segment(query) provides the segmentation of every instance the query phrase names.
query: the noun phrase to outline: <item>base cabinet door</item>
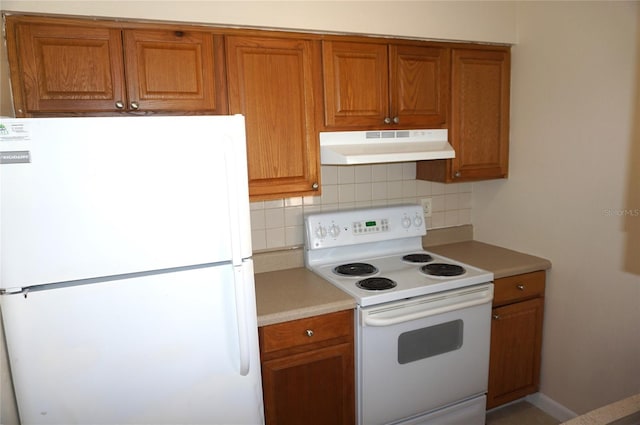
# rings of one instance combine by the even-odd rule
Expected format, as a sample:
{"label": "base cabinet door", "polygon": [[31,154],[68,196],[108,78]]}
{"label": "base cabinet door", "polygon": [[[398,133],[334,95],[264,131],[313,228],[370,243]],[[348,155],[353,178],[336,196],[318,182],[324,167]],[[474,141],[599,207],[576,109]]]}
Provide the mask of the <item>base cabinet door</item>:
{"label": "base cabinet door", "polygon": [[263,362],[262,367],[266,424],[283,425],[308,425],[349,424],[353,423],[353,410],[349,402],[353,397],[353,388],[344,384],[349,381],[349,376],[353,371],[352,365],[353,351],[351,344],[342,344]]}
{"label": "base cabinet door", "polygon": [[266,425],[355,425],[355,386],[354,363],[354,318],[352,309],[260,327],[259,331],[264,405]]}
{"label": "base cabinet door", "polygon": [[487,408],[492,408],[520,398],[538,391],[540,370],[544,300],[543,296],[544,286],[544,271],[501,279],[496,279],[494,303],[509,303],[509,296],[529,296],[530,298],[494,307],[492,311],[491,341]]}

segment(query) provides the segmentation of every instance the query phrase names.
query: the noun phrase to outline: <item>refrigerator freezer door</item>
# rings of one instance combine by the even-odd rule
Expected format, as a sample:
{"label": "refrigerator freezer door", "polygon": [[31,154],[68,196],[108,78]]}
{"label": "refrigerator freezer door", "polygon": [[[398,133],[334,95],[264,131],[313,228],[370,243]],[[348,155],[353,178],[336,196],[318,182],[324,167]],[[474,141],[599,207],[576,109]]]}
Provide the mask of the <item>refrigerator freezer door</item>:
{"label": "refrigerator freezer door", "polygon": [[251,250],[244,117],[237,116],[53,118],[0,120],[0,170],[1,288],[17,288],[49,283],[224,261],[240,264],[242,258],[251,256]]}
{"label": "refrigerator freezer door", "polygon": [[130,424],[242,424],[253,425],[263,423],[261,387],[253,281],[244,282],[245,304],[251,367],[244,377],[240,372],[241,367],[235,302],[234,267],[226,265],[28,293],[26,297],[21,294],[0,296],[12,371],[22,424],[93,424],[97,425]]}

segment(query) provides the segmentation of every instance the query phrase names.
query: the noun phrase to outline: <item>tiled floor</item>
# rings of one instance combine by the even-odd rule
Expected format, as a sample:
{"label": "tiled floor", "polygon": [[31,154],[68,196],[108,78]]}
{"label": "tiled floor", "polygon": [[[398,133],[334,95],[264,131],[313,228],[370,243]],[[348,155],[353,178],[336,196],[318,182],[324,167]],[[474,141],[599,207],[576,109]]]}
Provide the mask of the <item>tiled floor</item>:
{"label": "tiled floor", "polygon": [[486,425],[556,425],[561,423],[528,402],[523,401],[517,403],[511,404],[501,408],[493,410],[487,414],[486,421]]}

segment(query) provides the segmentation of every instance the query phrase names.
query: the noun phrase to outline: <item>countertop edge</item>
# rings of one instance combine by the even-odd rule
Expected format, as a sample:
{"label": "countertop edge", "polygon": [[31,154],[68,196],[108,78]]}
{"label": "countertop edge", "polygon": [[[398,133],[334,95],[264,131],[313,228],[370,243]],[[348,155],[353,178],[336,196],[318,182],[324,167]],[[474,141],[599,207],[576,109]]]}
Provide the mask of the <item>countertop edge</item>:
{"label": "countertop edge", "polygon": [[264,314],[258,317],[258,325],[259,327],[295,320],[346,310],[355,309],[356,305],[354,298],[353,300],[347,300],[330,303],[324,303],[316,306],[306,307],[279,312],[278,313]]}
{"label": "countertop edge", "polygon": [[623,419],[635,413],[640,412],[640,393],[596,409],[565,422],[561,425],[602,425],[611,424],[618,420]]}

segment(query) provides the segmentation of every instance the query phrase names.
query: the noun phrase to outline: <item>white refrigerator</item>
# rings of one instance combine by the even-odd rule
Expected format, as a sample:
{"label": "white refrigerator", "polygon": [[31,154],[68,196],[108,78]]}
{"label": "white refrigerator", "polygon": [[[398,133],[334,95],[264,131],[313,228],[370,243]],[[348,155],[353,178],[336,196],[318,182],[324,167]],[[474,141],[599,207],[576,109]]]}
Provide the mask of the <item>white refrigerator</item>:
{"label": "white refrigerator", "polygon": [[262,424],[263,415],[250,227],[244,117],[233,116],[125,117],[0,119],[0,305],[13,383],[22,425],[41,424],[87,425],[164,424]]}

